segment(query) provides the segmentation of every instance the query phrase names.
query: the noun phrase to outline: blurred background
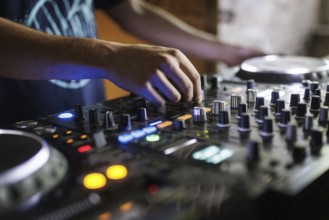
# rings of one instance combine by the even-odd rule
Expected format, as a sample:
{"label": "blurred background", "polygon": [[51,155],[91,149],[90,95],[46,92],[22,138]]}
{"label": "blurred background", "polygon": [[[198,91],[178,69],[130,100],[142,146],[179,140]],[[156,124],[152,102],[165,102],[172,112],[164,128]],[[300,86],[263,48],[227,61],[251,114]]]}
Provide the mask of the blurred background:
{"label": "blurred background", "polygon": [[[250,47],[259,49],[269,54],[304,55],[318,57],[328,56],[329,52],[329,0],[252,0],[248,1],[242,0],[189,0],[188,2],[183,0],[147,0],[147,1],[164,9],[175,15],[191,25],[208,32],[215,33],[221,41],[231,44]],[[98,24],[99,37],[102,39],[125,43],[148,43],[129,34],[124,31],[102,11],[96,11],[96,17]],[[222,64],[199,59],[195,57],[189,56],[190,59],[200,73],[215,73],[221,71]],[[107,80],[104,81],[106,88],[106,99],[112,99],[128,95],[129,93],[117,87]]]}

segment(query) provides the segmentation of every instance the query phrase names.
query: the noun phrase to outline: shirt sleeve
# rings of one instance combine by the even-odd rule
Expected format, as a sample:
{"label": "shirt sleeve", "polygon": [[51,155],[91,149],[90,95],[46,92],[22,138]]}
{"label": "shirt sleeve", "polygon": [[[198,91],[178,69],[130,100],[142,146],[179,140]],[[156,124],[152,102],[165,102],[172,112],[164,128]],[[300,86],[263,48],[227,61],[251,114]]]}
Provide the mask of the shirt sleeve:
{"label": "shirt sleeve", "polygon": [[104,9],[108,9],[117,5],[125,1],[126,0],[94,0],[95,7],[98,8]]}

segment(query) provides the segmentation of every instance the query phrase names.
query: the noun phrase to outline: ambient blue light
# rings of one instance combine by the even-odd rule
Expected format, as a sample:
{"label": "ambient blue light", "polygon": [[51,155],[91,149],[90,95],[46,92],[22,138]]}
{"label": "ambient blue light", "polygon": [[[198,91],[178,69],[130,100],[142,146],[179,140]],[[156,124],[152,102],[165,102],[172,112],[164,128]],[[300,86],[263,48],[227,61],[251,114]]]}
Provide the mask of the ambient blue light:
{"label": "ambient blue light", "polygon": [[131,134],[134,138],[139,138],[144,136],[145,134],[146,133],[142,130],[134,130],[136,131],[132,131]]}
{"label": "ambient blue light", "polygon": [[156,121],[149,124],[150,126],[154,126],[158,124],[162,123],[162,120],[158,120],[160,121]]}
{"label": "ambient blue light", "polygon": [[118,136],[118,141],[123,144],[127,143],[133,140],[135,138],[130,134],[122,134]]}
{"label": "ambient blue light", "polygon": [[151,134],[157,131],[157,128],[153,126],[151,126],[143,128],[143,131],[147,134]]}
{"label": "ambient blue light", "polygon": [[58,115],[58,118],[62,119],[66,119],[71,118],[74,116],[72,113],[62,113]]}

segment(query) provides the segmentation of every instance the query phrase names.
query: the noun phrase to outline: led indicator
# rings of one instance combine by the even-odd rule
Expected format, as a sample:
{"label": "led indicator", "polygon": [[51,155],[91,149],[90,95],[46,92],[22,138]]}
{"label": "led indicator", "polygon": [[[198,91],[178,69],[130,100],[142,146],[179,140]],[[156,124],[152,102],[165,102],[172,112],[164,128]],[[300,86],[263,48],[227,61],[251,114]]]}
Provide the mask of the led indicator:
{"label": "led indicator", "polygon": [[107,177],[112,180],[119,180],[125,178],[127,176],[128,172],[126,167],[122,165],[112,165],[107,168],[106,173]]}
{"label": "led indicator", "polygon": [[132,131],[131,134],[134,138],[139,138],[144,136],[145,134],[146,133],[142,130],[134,130],[136,131]]}
{"label": "led indicator", "polygon": [[133,207],[133,203],[129,201],[130,202],[127,202],[121,205],[119,209],[123,212],[127,212],[131,210]]}
{"label": "led indicator", "polygon": [[66,144],[71,144],[75,141],[71,138],[70,138],[66,140]]}
{"label": "led indicator", "polygon": [[52,138],[55,139],[59,138],[59,134],[53,134]]}
{"label": "led indicator", "polygon": [[82,145],[84,146],[80,146],[78,149],[79,154],[80,153],[84,153],[89,151],[93,148],[89,145]]}
{"label": "led indicator", "polygon": [[157,134],[153,134],[146,136],[146,141],[151,142],[156,142],[160,140],[160,136]]}
{"label": "led indicator", "polygon": [[85,134],[84,134],[80,136],[80,139],[83,140],[87,139],[89,137]]}
{"label": "led indicator", "polygon": [[154,194],[158,192],[159,191],[159,187],[155,184],[150,184],[148,188],[148,190],[150,194]]}
{"label": "led indicator", "polygon": [[99,173],[91,173],[87,175],[86,175],[83,180],[83,184],[85,188],[93,190],[99,189],[103,188],[106,184],[106,178],[103,174]]}
{"label": "led indicator", "polygon": [[58,118],[63,119],[68,119],[73,117],[74,115],[71,113],[62,113],[58,115]]}
{"label": "led indicator", "polygon": [[157,128],[153,126],[151,126],[143,128],[143,131],[147,134],[151,134],[157,131]]}
{"label": "led indicator", "polygon": [[122,134],[118,136],[118,140],[120,143],[125,144],[133,140],[135,138],[130,134]]}
{"label": "led indicator", "polygon": [[64,133],[67,135],[71,135],[73,133],[72,130],[68,130]]}
{"label": "led indicator", "polygon": [[150,126],[154,126],[163,122],[162,120],[158,120],[160,121],[156,121],[149,124]]}

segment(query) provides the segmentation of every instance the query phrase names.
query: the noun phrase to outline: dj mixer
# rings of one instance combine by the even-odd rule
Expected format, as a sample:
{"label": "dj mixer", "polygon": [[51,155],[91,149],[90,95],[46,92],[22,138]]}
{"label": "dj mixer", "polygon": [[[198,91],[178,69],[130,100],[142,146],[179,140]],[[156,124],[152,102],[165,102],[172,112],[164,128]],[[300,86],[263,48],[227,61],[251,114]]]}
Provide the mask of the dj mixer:
{"label": "dj mixer", "polygon": [[[277,71],[260,69],[258,73],[244,70],[243,66],[229,79],[224,79],[219,75],[203,77],[203,103],[197,104],[192,102],[167,104],[161,107],[154,107],[144,99],[133,95],[89,106],[75,105],[71,110],[35,119],[16,122],[9,128],[0,130],[0,219],[36,219],[40,220],[77,219],[119,220],[150,219],[154,220],[189,219],[193,220],[216,219],[327,219],[329,210],[329,108],[329,87],[326,82],[329,73],[323,66],[328,65],[326,60],[314,67],[308,63],[307,67],[313,67],[312,71],[293,73],[289,72],[297,62],[299,71],[306,62],[297,58],[287,60],[279,58],[280,64],[287,68]],[[264,63],[274,61],[272,57],[260,60]],[[244,63],[250,69],[255,61]],[[269,75],[270,80],[262,78],[259,74]]]}

